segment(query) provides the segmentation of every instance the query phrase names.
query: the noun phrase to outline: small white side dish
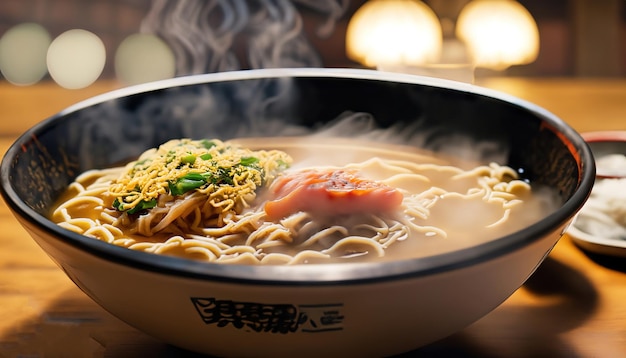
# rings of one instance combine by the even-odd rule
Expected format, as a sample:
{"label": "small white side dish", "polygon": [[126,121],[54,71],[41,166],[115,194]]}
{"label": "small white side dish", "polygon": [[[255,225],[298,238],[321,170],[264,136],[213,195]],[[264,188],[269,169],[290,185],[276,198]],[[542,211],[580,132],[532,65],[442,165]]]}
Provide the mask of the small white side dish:
{"label": "small white side dish", "polygon": [[578,246],[587,251],[599,254],[626,257],[626,131],[601,131],[581,134],[592,150],[595,159],[597,173],[596,180],[589,199],[577,215],[567,232]]}

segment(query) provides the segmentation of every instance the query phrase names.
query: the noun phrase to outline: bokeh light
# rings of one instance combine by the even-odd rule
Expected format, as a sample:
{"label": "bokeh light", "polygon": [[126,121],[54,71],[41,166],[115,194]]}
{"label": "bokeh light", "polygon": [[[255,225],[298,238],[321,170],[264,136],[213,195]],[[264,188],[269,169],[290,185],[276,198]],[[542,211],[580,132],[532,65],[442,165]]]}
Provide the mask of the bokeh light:
{"label": "bokeh light", "polygon": [[414,0],[371,0],[361,6],[350,20],[346,32],[346,53],[348,57],[369,67],[379,67],[387,65],[419,65],[438,61],[441,55],[442,41],[442,28],[436,15],[432,9],[422,1]]}
{"label": "bokeh light", "polygon": [[51,41],[51,37],[46,29],[40,25],[35,23],[23,23],[10,28],[0,39],[0,71],[6,79],[13,84],[25,86],[34,84],[40,81],[47,73],[46,54]]}
{"label": "bokeh light", "polygon": [[136,84],[175,77],[174,76],[176,70],[174,53],[167,44],[158,37],[150,34],[133,34],[124,39],[119,46],[115,55],[115,68],[116,74],[119,80],[128,85]]}
{"label": "bokeh light", "polygon": [[86,87],[92,84],[102,74],[106,60],[106,52],[105,47],[101,39],[96,35],[88,31],[80,29],[73,29],[63,33],[53,40],[48,49],[47,56],[47,62],[48,70],[52,78],[61,86],[70,89],[78,89]]}
{"label": "bokeh light", "polygon": [[531,63],[538,57],[539,49],[539,31],[537,25],[529,11],[517,1],[474,0],[466,5],[459,15],[456,30],[457,36],[467,44],[476,66],[502,71],[513,65],[519,65]]}

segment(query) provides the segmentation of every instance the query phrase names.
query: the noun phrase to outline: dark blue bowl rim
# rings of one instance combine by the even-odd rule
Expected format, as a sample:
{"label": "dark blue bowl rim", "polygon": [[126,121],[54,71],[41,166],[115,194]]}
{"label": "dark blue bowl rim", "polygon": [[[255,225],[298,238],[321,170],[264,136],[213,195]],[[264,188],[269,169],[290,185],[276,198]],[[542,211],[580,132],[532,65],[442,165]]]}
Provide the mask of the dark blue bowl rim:
{"label": "dark blue bowl rim", "polygon": [[[507,94],[465,83],[426,77],[359,69],[345,69],[311,68],[297,69],[284,68],[225,72],[181,77],[127,87],[99,95],[75,104],[35,125],[20,136],[6,152],[0,167],[1,184],[0,193],[13,213],[53,238],[96,257],[140,270],[175,276],[204,280],[265,285],[279,285],[306,286],[360,284],[417,277],[455,270],[482,263],[515,251],[540,240],[567,225],[586,201],[593,185],[595,176],[595,164],[589,147],[577,132],[557,116],[534,104]],[[388,81],[436,87],[475,94],[506,102],[531,112],[546,122],[572,144],[579,162],[580,175],[578,188],[561,208],[533,225],[498,239],[469,248],[429,257],[398,261],[371,263],[351,263],[285,266],[237,265],[213,264],[140,252],[119,247],[65,230],[38,213],[20,200],[9,179],[10,165],[23,144],[67,114],[99,103],[135,94],[167,88],[212,82],[231,81],[281,77],[313,77],[359,79],[375,81]]]}

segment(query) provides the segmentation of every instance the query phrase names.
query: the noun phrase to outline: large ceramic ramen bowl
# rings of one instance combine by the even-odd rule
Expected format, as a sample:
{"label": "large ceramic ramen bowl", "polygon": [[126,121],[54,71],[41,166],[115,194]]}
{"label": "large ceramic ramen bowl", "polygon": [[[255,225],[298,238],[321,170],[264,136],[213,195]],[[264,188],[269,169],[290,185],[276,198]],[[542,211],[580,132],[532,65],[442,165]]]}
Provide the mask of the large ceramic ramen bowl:
{"label": "large ceramic ramen bowl", "polygon": [[[65,110],[29,129],[7,152],[1,166],[2,196],[24,228],[79,288],[109,312],[142,331],[172,345],[217,356],[387,356],[413,350],[457,332],[493,310],[522,285],[548,255],[590,193],[595,177],[594,161],[586,144],[572,128],[546,110],[510,96],[463,83],[362,70],[302,69],[272,69],[213,74],[180,78],[124,89],[90,99]],[[532,183],[551,188],[557,197],[558,206],[534,223],[495,240],[432,256],[388,262],[276,266],[214,264],[130,250],[64,230],[47,218],[54,202],[78,174],[88,169],[114,166],[136,157],[145,150],[174,138],[198,138],[273,137],[312,133],[349,111],[369,113],[374,119],[373,126],[338,129],[333,135],[348,137],[395,128],[394,144],[453,154],[452,147],[463,148],[462,155],[481,147],[487,156],[495,153]],[[458,143],[492,143],[466,146]]]}

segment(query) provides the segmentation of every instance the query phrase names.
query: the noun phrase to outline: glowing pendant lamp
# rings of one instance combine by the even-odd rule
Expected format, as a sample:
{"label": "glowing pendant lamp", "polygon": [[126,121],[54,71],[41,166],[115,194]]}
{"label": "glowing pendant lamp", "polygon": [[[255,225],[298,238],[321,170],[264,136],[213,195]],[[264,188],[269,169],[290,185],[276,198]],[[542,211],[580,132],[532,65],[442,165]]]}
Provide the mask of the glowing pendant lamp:
{"label": "glowing pendant lamp", "polygon": [[369,67],[392,64],[413,65],[418,65],[430,62],[435,62],[440,58],[442,43],[442,29],[437,17],[430,7],[421,1],[413,0],[370,0],[359,8],[349,22],[346,35],[346,51],[349,58]]}
{"label": "glowing pendant lamp", "polygon": [[537,58],[539,50],[539,34],[537,26],[531,14],[518,1],[508,0],[475,0],[470,2],[462,9],[456,24],[456,34],[458,38],[465,42],[476,66],[498,70],[503,70],[512,65],[518,65],[531,63]]}

